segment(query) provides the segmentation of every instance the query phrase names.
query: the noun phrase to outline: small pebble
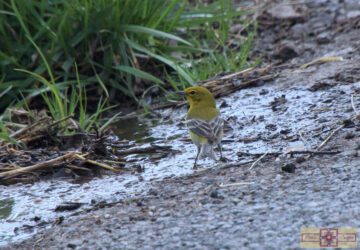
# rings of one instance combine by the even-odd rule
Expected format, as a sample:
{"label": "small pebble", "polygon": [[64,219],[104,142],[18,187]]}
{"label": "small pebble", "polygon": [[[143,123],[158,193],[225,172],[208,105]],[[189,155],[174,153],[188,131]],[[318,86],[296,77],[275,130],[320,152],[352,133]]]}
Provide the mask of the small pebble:
{"label": "small pebble", "polygon": [[210,197],[213,198],[218,198],[218,192],[217,188],[213,188],[210,193]]}
{"label": "small pebble", "polygon": [[349,132],[345,134],[344,139],[348,139],[346,140],[351,139],[355,137],[355,134],[350,132]]}
{"label": "small pebble", "polygon": [[295,173],[295,171],[296,167],[294,163],[288,163],[280,169],[282,169],[282,171],[289,173]]}
{"label": "small pebble", "polygon": [[300,163],[305,162],[306,158],[305,160],[305,157],[301,156],[299,157],[298,157],[295,159],[296,163]]}

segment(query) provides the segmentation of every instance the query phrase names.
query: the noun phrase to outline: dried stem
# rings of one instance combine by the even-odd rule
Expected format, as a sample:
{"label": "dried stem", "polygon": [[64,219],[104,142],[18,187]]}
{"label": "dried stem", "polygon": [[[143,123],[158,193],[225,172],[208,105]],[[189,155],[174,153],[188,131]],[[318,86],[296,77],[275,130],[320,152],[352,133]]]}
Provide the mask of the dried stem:
{"label": "dried stem", "polygon": [[237,183],[221,184],[219,186],[220,188],[229,187],[235,186],[250,185],[256,183],[254,182],[245,182],[241,183]]}
{"label": "dried stem", "polygon": [[268,155],[268,152],[267,152],[261,156],[250,166],[249,170],[250,170],[259,162],[266,156]]}
{"label": "dried stem", "polygon": [[46,161],[27,167],[20,168],[13,170],[0,173],[0,178],[3,179],[7,179],[12,178],[18,176],[22,174],[31,172],[35,170],[43,169],[48,167],[52,167],[55,164],[57,164],[69,158],[70,158],[78,152],[69,152],[64,155],[57,157],[57,158]]}
{"label": "dried stem", "polygon": [[343,128],[344,128],[345,125],[343,123],[343,125],[334,130],[317,148],[317,150],[319,150],[324,147],[337,132]]}
{"label": "dried stem", "polygon": [[75,157],[82,160],[92,164],[95,165],[99,166],[100,167],[114,171],[116,171],[118,170],[106,164],[97,162],[89,159],[87,159],[84,157],[78,154],[75,154],[74,157]]}

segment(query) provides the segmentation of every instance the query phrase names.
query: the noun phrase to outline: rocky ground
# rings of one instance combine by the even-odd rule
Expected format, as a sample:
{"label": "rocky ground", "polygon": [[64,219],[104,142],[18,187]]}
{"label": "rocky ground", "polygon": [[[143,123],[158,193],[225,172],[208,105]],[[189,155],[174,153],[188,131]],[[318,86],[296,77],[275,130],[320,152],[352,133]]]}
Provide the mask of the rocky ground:
{"label": "rocky ground", "polygon": [[[222,110],[228,115],[227,121],[229,127],[224,146],[225,154],[231,161],[180,177],[170,177],[152,183],[148,191],[130,199],[124,199],[81,215],[68,218],[49,229],[38,232],[35,236],[20,243],[5,246],[4,249],[67,249],[166,249],[208,248],[213,249],[295,249],[300,247],[300,229],[304,227],[360,227],[360,170],[359,166],[360,146],[360,124],[356,115],[360,107],[357,95],[360,91],[360,2],[347,0],[297,1],[282,5],[274,4],[258,15],[259,29],[255,54],[266,55],[260,67],[269,67],[273,77],[218,101],[223,104]],[[289,155],[266,155],[250,169],[251,165],[265,152],[286,152],[290,149],[314,152]],[[335,60],[312,65],[306,68],[300,66],[321,57],[343,57]],[[355,101],[351,105],[351,95]]]}

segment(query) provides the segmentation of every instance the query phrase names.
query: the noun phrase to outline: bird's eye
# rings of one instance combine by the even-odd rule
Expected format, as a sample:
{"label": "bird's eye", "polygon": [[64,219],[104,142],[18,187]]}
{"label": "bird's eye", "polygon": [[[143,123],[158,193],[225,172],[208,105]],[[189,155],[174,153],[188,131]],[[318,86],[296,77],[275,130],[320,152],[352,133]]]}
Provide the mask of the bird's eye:
{"label": "bird's eye", "polygon": [[195,91],[191,91],[190,94],[195,94]]}

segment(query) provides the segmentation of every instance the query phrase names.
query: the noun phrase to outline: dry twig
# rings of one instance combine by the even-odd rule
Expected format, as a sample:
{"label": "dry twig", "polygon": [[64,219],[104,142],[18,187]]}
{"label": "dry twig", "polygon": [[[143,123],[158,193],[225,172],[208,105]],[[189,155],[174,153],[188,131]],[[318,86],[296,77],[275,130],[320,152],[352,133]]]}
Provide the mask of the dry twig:
{"label": "dry twig", "polygon": [[299,68],[304,69],[312,65],[326,62],[333,61],[341,61],[344,59],[341,57],[328,57],[324,58],[319,58],[312,61],[308,63],[304,64]]}
{"label": "dry twig", "polygon": [[317,150],[319,150],[324,147],[337,132],[343,128],[344,128],[345,125],[343,123],[343,125],[334,130],[317,148]]}
{"label": "dry twig", "polygon": [[133,154],[150,153],[156,153],[160,151],[168,152],[173,151],[171,148],[171,146],[166,146],[152,145],[148,147],[138,148],[133,148],[125,150],[119,151],[117,151],[116,155],[126,155]]}
{"label": "dry twig", "polygon": [[[297,151],[281,152],[268,152],[267,155],[277,156],[282,155],[286,155],[300,154],[304,154],[323,155],[329,155],[341,153],[340,151],[316,151],[308,150],[305,150],[301,151]],[[236,153],[239,155],[252,156],[261,156],[265,154],[267,153],[255,153],[241,152]]]}
{"label": "dry twig", "polygon": [[44,117],[39,120],[28,126],[15,132],[10,135],[11,138],[15,139],[26,133],[28,131],[32,129],[40,124],[44,122],[47,122],[51,120],[51,118],[49,117]]}
{"label": "dry twig", "polygon": [[46,161],[27,167],[19,168],[12,170],[0,173],[0,179],[7,179],[15,177],[25,173],[29,173],[33,171],[43,169],[47,167],[50,167],[63,161],[70,158],[78,152],[69,152],[64,155],[57,157],[57,158]]}
{"label": "dry twig", "polygon": [[106,164],[97,162],[93,160],[89,159],[87,159],[81,155],[77,154],[75,154],[74,157],[75,157],[91,164],[96,165],[100,167],[114,171],[117,171],[117,169],[110,166]]}
{"label": "dry twig", "polygon": [[29,136],[31,134],[35,134],[42,133],[44,131],[50,130],[48,129],[64,121],[73,117],[74,117],[74,115],[70,115],[68,116],[56,121],[54,121],[50,124],[49,124],[46,126],[38,128],[37,129],[32,131],[29,135],[26,136]]}
{"label": "dry twig", "polygon": [[219,186],[220,188],[229,187],[235,186],[248,185],[254,184],[256,182],[244,182],[242,183],[233,183],[225,184],[221,183]]}
{"label": "dry twig", "polygon": [[250,167],[249,170],[250,170],[259,162],[266,156],[268,155],[268,152],[265,153],[261,156],[254,162],[253,163]]}

